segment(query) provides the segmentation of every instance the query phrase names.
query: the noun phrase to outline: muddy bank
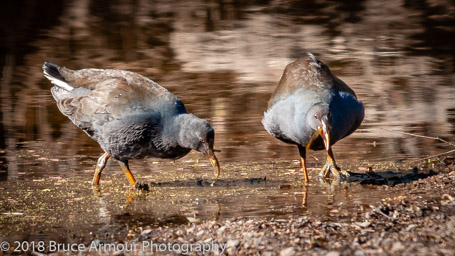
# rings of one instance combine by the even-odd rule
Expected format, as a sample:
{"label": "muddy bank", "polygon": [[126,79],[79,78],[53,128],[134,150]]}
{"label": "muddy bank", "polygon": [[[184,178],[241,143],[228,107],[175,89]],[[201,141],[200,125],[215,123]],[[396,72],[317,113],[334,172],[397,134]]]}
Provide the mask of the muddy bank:
{"label": "muddy bank", "polygon": [[[294,197],[299,196],[299,210],[294,210],[285,215],[249,217],[238,213],[232,217],[222,217],[223,207],[229,208],[227,204],[214,211],[211,218],[204,217],[194,210],[189,214],[176,215],[175,220],[153,222],[143,214],[140,220],[135,211],[142,204],[148,205],[147,211],[153,213],[164,200],[160,201],[158,197],[160,189],[168,190],[167,195],[173,194],[173,185],[165,183],[152,183],[153,192],[139,192],[134,196],[129,197],[129,205],[117,210],[108,223],[115,228],[89,224],[85,227],[75,220],[87,220],[85,215],[71,217],[70,221],[77,222],[73,226],[71,238],[55,240],[65,246],[57,250],[53,250],[49,243],[55,239],[51,236],[45,237],[15,237],[19,240],[31,242],[45,241],[46,249],[32,254],[71,255],[76,253],[82,255],[149,255],[152,251],[158,255],[200,255],[206,253],[218,255],[408,255],[452,255],[455,251],[455,167],[453,158],[447,158],[443,161],[433,161],[405,170],[385,171],[365,169],[363,174],[361,170],[352,176],[350,182],[332,184],[333,194],[324,195],[329,202],[324,202],[310,189],[305,196],[305,187],[298,187],[300,183],[272,183],[263,189],[274,190],[284,195],[294,191]],[[124,190],[112,189],[116,191],[105,190],[103,197],[93,195],[90,200],[109,201],[114,207],[101,207],[100,211],[111,211],[121,204],[111,200],[107,194],[118,194]],[[384,196],[368,201],[358,201],[348,194],[359,187],[363,186],[364,197],[372,197],[374,191]],[[310,208],[317,207],[315,200],[328,205],[323,207],[326,211],[312,212]],[[74,252],[68,251],[68,245],[73,243],[82,246],[85,250]],[[61,224],[57,222],[45,223],[47,228],[54,228]],[[12,247],[2,255],[14,254],[14,244],[10,240]],[[245,197],[242,201],[254,200],[260,200],[260,197]],[[127,225],[117,225],[118,218],[122,219]],[[150,197],[155,204],[145,201],[143,197]],[[3,220],[15,217],[2,214]],[[84,212],[82,203],[76,212]],[[227,188],[218,188],[221,193],[225,193]],[[202,193],[206,187],[202,186],[197,191]],[[166,205],[167,211],[172,212],[172,207]],[[91,202],[93,208],[99,207],[95,202]],[[50,196],[59,198],[49,190]],[[261,190],[254,193],[265,193],[266,190]],[[228,183],[235,190],[235,184]],[[20,211],[15,211],[9,215],[14,215]],[[89,233],[89,238],[83,235]],[[15,254],[22,255],[24,251]]]}
{"label": "muddy bank", "polygon": [[[146,255],[151,252],[150,243],[157,245],[166,244],[157,255],[183,254],[181,245],[194,245],[193,251],[187,250],[189,255],[201,255],[203,250],[197,250],[197,246],[210,245],[209,252],[215,247],[215,254],[234,255],[333,255],[453,255],[455,248],[455,169],[453,157],[412,167],[386,166],[382,164],[349,169],[355,171],[347,182],[322,184],[312,177],[310,187],[303,186],[298,163],[286,162],[269,166],[265,164],[248,165],[248,173],[241,165],[227,166],[226,176],[214,187],[205,184],[211,177],[200,179],[200,174],[197,170],[181,172],[175,178],[164,173],[152,180],[142,176],[142,180],[149,180],[152,190],[147,192],[130,191],[124,184],[122,173],[112,173],[106,176],[102,191],[92,194],[88,181],[81,183],[80,178],[58,177],[35,179],[32,184],[23,181],[17,182],[14,188],[7,187],[1,190],[7,202],[0,204],[0,221],[3,225],[2,240],[9,241],[12,249],[2,254],[9,255],[14,249],[14,241],[22,241],[30,244],[44,241],[47,249],[35,253],[70,255],[76,253],[65,251],[68,247],[57,251],[48,246],[51,240],[66,246],[73,243],[83,246],[82,255]],[[88,248],[106,245],[121,249],[128,245],[128,251],[114,250],[110,247],[101,251]],[[269,169],[267,178],[255,178],[264,173],[264,168]],[[168,164],[179,170],[180,165]],[[160,251],[159,246],[152,251]],[[144,243],[149,245],[143,250]]]}
{"label": "muddy bank", "polygon": [[[346,216],[339,216],[339,221],[327,217],[309,216],[294,216],[290,218],[257,219],[237,218],[221,221],[208,221],[197,224],[193,223],[180,226],[155,228],[141,227],[130,231],[126,241],[143,241],[159,243],[215,243],[228,245],[225,252],[229,255],[379,255],[452,255],[455,251],[455,167],[450,161],[438,165],[435,175],[414,181],[400,183],[392,187],[388,186],[387,190],[395,190],[406,191],[406,195],[385,199],[375,204],[363,205],[358,205]],[[340,211],[335,207],[330,211],[333,216],[340,215]],[[134,255],[143,253],[140,250],[129,254]],[[218,249],[215,254],[220,253],[222,249]]]}

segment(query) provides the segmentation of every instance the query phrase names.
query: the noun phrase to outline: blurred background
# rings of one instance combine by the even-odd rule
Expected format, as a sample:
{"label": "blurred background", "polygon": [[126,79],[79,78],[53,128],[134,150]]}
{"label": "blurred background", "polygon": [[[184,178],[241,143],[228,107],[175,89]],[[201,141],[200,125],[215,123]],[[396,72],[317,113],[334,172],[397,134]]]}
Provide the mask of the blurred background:
{"label": "blurred background", "polygon": [[[286,145],[267,134],[262,126],[261,121],[267,102],[287,64],[309,52],[327,64],[335,74],[355,90],[366,109],[365,121],[354,134],[336,144],[333,151],[341,167],[358,166],[387,162],[407,162],[444,152],[450,149],[447,144],[434,140],[406,135],[402,132],[438,137],[452,141],[455,133],[454,41],[455,37],[455,3],[449,0],[359,0],[337,1],[314,0],[296,1],[277,0],[159,1],[133,0],[2,0],[0,6],[0,181],[23,182],[54,175],[74,175],[89,183],[96,159],[101,155],[100,147],[59,112],[49,91],[51,84],[43,77],[41,66],[45,60],[73,69],[88,68],[111,68],[132,70],[148,77],[170,90],[184,102],[188,111],[208,120],[216,131],[215,147],[222,151],[217,155],[223,165],[242,163],[270,163],[297,160],[299,155],[295,146]],[[160,166],[151,164],[157,159],[136,163],[136,173],[143,175],[161,171]],[[324,160],[323,152],[311,153],[310,166],[320,167]],[[205,161],[200,154],[192,153],[181,161]],[[0,183],[0,188],[11,189],[7,183]],[[293,167],[298,168],[298,162],[293,162]]]}

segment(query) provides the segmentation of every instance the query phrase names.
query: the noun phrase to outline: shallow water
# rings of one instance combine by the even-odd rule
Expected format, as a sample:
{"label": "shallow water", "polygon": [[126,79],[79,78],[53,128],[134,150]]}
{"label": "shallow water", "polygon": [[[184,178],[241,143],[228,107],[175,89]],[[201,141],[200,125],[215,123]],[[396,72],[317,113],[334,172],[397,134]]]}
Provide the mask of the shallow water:
{"label": "shallow water", "polygon": [[[150,225],[155,226],[240,216],[281,218],[292,215],[316,215],[350,220],[349,209],[391,196],[384,186],[366,186],[355,183],[330,185],[317,182],[316,176],[325,159],[324,152],[309,152],[310,182],[308,188],[303,185],[296,149],[267,135],[260,122],[268,100],[287,63],[309,51],[328,64],[334,73],[354,89],[366,108],[366,117],[361,127],[352,135],[336,144],[334,150],[339,166],[360,173],[370,167],[378,171],[407,170],[417,160],[449,150],[448,144],[426,138],[410,136],[403,133],[440,137],[452,142],[455,128],[454,48],[451,39],[454,33],[454,6],[447,1],[349,1],[342,3],[327,1],[280,1],[181,1],[171,4],[166,1],[84,1],[27,1],[28,5],[2,3],[2,10],[9,10],[2,19],[0,98],[0,236],[9,240],[58,239],[62,241],[96,239],[123,239],[130,228]],[[102,152],[98,146],[59,112],[49,91],[50,83],[42,76],[41,65],[45,60],[75,69],[88,67],[128,69],[149,77],[167,88],[184,102],[188,111],[208,120],[216,130],[216,146],[223,173],[216,187],[207,186],[214,176],[214,171],[203,156],[195,152],[175,162],[153,159],[131,162],[132,170],[138,180],[154,184],[150,192],[134,193],[128,189],[128,182],[116,162],[112,160],[103,174],[100,192],[91,190],[90,183],[95,162]]]}

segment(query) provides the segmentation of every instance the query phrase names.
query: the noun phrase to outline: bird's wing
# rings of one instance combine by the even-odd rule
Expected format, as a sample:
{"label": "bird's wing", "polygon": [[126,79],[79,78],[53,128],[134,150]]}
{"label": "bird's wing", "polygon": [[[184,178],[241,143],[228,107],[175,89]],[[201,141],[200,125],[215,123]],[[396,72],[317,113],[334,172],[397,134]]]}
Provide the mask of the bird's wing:
{"label": "bird's wing", "polygon": [[354,95],[348,92],[341,92],[337,91],[332,95],[329,107],[332,117],[332,127],[331,137],[333,134],[334,137],[331,142],[335,143],[337,141],[349,135],[355,131],[359,127],[363,120],[364,116],[364,106],[362,102],[358,101]]}
{"label": "bird's wing", "polygon": [[50,63],[45,63],[43,67],[46,77],[60,80],[68,84],[62,87],[65,88],[84,88],[92,90],[99,88],[103,84],[110,82],[113,79],[125,80],[134,87],[141,87],[155,93],[169,93],[166,89],[153,81],[141,75],[131,71],[111,69],[98,69],[92,68],[77,70],[73,70]]}
{"label": "bird's wing", "polygon": [[308,54],[307,56],[299,59],[287,65],[277,86],[269,101],[268,105],[269,109],[275,103],[288,97],[293,94],[299,89],[303,89],[306,91],[313,91],[317,93],[334,89],[340,91],[348,92],[349,93],[356,97],[354,91],[346,85],[343,81],[332,74],[328,66],[315,58],[312,54]]}
{"label": "bird's wing", "polygon": [[[156,112],[160,112],[161,109],[166,110],[173,107],[178,108],[178,98],[164,88],[155,87],[141,81],[139,83],[118,77],[109,77],[109,78],[90,84],[88,95],[65,95],[57,101],[59,108],[64,114],[82,122],[97,122],[106,121],[112,119],[120,119],[126,115],[131,115],[135,113]],[[176,113],[181,110],[175,109]]]}
{"label": "bird's wing", "polygon": [[276,88],[271,97],[268,104],[269,108],[277,102],[286,98],[293,94],[297,90],[305,86],[306,81],[305,77],[307,74],[308,64],[307,60],[303,58],[295,61],[287,65]]}
{"label": "bird's wing", "polygon": [[115,119],[121,119],[135,115],[142,115],[146,113],[159,113],[168,114],[186,113],[183,103],[174,95],[167,90],[151,80],[136,73],[121,70],[85,69],[75,71],[49,63],[45,63],[43,67],[45,76],[55,85],[51,90],[60,111],[67,116],[79,127],[83,129],[88,133],[93,125],[102,125],[106,122]]}

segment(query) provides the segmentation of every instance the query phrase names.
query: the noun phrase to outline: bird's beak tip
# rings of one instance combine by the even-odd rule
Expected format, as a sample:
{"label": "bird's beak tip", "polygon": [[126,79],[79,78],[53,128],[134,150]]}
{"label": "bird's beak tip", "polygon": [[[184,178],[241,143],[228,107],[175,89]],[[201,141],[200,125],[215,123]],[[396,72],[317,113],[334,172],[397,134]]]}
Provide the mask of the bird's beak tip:
{"label": "bird's beak tip", "polygon": [[327,150],[329,149],[330,145],[329,134],[327,132],[324,134],[325,138],[325,146]]}
{"label": "bird's beak tip", "polygon": [[330,144],[330,140],[329,131],[326,129],[320,129],[320,134],[323,139],[325,148],[327,149],[325,150],[329,150]]}
{"label": "bird's beak tip", "polygon": [[219,177],[221,172],[221,168],[218,160],[214,153],[212,148],[211,147],[207,153],[207,155],[212,166],[217,168],[217,175],[212,185],[217,181]]}
{"label": "bird's beak tip", "polygon": [[217,165],[219,168],[219,164],[218,160],[215,155],[211,156],[209,158],[210,164],[211,162],[212,167],[216,167]]}

